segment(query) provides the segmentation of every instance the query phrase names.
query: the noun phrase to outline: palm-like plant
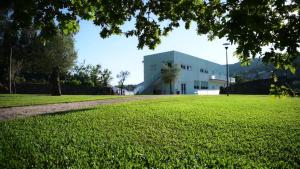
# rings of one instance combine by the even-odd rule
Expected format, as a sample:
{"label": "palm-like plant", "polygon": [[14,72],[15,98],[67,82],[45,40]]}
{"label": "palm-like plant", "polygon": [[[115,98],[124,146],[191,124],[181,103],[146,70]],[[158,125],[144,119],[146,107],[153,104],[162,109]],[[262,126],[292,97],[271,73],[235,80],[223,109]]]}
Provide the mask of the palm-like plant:
{"label": "palm-like plant", "polygon": [[162,65],[161,74],[162,79],[164,82],[165,83],[169,83],[170,94],[173,94],[172,87],[172,83],[174,82],[178,75],[180,71],[180,69],[178,65],[177,64],[167,63]]}

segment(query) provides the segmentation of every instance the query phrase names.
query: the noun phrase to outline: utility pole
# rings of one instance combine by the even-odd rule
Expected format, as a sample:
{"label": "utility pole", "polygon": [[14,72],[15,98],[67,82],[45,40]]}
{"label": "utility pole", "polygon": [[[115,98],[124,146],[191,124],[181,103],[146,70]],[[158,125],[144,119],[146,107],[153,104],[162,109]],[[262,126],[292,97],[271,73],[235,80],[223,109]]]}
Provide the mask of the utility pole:
{"label": "utility pole", "polygon": [[11,73],[12,75],[12,46],[10,49],[9,64],[9,93],[12,94],[12,86],[11,82],[12,78]]}

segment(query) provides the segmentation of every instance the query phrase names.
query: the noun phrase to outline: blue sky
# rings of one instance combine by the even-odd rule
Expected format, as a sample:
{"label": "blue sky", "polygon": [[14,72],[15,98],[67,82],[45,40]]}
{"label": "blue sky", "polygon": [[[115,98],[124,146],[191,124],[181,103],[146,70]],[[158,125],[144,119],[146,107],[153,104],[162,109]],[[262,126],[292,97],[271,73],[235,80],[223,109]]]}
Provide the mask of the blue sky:
{"label": "blue sky", "polygon": [[[125,36],[112,36],[106,39],[102,39],[99,34],[100,27],[94,26],[92,22],[84,21],[80,21],[80,30],[75,37],[75,46],[78,53],[78,62],[82,62],[85,60],[86,63],[95,65],[97,64],[101,64],[103,68],[107,68],[113,72],[113,78],[112,83],[113,85],[117,84],[116,74],[123,70],[128,70],[130,73],[129,79],[124,83],[129,84],[136,84],[143,81],[143,56],[156,53],[174,50],[189,54],[198,57],[221,64],[225,64],[225,50],[222,44],[227,41],[224,39],[217,39],[212,41],[208,41],[206,36],[199,36],[196,32],[195,25],[191,25],[191,29],[187,30],[182,26],[172,31],[167,37],[163,37],[160,46],[159,44],[155,50],[150,50],[146,47],[142,50],[137,50],[137,38],[135,37],[126,38]],[[229,63],[235,63],[239,60],[232,55],[236,46],[230,46],[228,50]]]}

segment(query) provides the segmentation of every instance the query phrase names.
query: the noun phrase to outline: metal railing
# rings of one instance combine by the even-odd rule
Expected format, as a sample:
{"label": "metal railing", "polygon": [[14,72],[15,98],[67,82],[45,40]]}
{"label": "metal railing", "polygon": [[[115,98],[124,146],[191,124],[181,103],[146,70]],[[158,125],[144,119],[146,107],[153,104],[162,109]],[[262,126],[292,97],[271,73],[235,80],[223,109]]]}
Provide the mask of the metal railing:
{"label": "metal railing", "polygon": [[[226,81],[226,76],[222,75],[210,75],[209,78],[209,80],[224,81]],[[235,78],[229,77],[229,82],[231,83],[235,83]]]}
{"label": "metal railing", "polygon": [[[149,90],[152,86],[153,88],[153,84],[157,83],[161,78],[161,72],[158,72],[158,73],[153,76],[152,75],[151,82],[152,83],[150,83],[146,86],[144,86],[143,91],[142,89],[141,93],[147,92],[147,90]],[[145,85],[145,82],[144,84]]]}

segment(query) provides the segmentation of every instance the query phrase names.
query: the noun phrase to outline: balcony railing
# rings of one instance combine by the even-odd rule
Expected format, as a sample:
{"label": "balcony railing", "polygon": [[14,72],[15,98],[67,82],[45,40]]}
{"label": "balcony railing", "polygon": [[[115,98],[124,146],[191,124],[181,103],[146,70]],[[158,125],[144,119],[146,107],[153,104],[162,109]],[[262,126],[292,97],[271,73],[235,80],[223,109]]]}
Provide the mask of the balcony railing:
{"label": "balcony railing", "polygon": [[[210,75],[209,80],[213,81],[217,81],[226,82],[227,81],[226,76],[220,75]],[[235,83],[235,78],[229,77],[229,82],[231,83]]]}

